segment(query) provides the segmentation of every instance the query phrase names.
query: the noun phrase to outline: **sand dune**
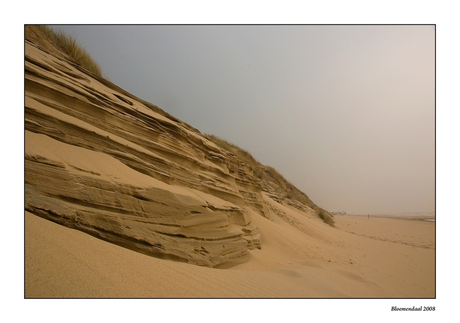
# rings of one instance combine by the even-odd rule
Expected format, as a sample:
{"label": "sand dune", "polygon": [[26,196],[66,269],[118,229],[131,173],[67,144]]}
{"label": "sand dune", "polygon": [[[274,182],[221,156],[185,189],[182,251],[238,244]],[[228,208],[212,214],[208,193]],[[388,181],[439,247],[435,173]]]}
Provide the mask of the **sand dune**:
{"label": "sand dune", "polygon": [[433,298],[435,294],[435,264],[434,223],[400,219],[351,216],[335,216],[335,227],[325,223],[330,215],[280,176],[275,170],[222,147],[193,127],[74,64],[48,52],[36,44],[25,41],[25,298]]}

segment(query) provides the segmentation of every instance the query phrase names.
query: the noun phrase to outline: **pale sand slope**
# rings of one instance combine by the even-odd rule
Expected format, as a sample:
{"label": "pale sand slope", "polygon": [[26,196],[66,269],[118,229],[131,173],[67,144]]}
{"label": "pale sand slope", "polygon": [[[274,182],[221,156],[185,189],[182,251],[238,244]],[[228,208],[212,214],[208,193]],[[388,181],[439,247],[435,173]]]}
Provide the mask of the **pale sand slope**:
{"label": "pale sand slope", "polygon": [[302,298],[369,298],[435,298],[435,272],[434,223],[396,219],[353,216],[336,216],[336,228],[331,228],[317,219],[308,217],[284,206],[278,204],[295,222],[296,228],[278,217],[270,221],[261,216],[253,215],[253,222],[263,233],[261,250],[250,250],[250,261],[234,267],[225,269],[208,268],[150,257],[95,238],[82,232],[65,227],[26,212],[25,217],[25,298],[81,297],[124,298],[283,298],[287,297]]}

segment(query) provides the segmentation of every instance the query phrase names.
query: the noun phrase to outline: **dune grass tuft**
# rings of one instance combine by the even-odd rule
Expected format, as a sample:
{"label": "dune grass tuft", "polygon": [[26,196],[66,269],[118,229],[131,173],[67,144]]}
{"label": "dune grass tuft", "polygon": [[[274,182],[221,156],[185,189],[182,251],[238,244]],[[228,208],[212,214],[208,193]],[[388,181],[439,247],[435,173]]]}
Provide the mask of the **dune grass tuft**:
{"label": "dune grass tuft", "polygon": [[324,210],[322,209],[320,209],[318,213],[319,217],[327,224],[333,227],[334,227],[334,221],[333,217]]}
{"label": "dune grass tuft", "polygon": [[103,77],[102,70],[100,67],[84,48],[83,46],[79,44],[75,38],[61,30],[57,30],[45,25],[25,25],[25,39],[26,39],[40,46],[46,50],[54,54],[71,61],[87,70],[97,76]]}

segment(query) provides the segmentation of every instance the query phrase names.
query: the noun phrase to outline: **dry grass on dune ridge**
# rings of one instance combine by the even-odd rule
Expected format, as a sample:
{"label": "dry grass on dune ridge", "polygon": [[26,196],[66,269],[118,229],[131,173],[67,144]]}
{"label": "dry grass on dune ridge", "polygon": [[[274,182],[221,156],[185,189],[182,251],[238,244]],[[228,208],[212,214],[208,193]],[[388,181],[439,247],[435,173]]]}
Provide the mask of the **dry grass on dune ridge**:
{"label": "dry grass on dune ridge", "polygon": [[[257,164],[260,164],[250,153],[231,143],[217,136],[213,135],[206,135],[210,140],[220,147],[228,151],[234,155],[247,164],[257,166]],[[257,172],[256,168],[255,170],[254,168],[254,175],[260,179],[261,178],[261,174]],[[259,169],[260,172],[262,170],[260,169]]]}
{"label": "dry grass on dune ridge", "polygon": [[105,77],[100,66],[78,42],[74,37],[60,30],[55,30],[47,25],[25,25],[24,34],[25,32],[25,39],[37,44],[46,50],[52,53],[69,60],[96,75],[100,77]]}

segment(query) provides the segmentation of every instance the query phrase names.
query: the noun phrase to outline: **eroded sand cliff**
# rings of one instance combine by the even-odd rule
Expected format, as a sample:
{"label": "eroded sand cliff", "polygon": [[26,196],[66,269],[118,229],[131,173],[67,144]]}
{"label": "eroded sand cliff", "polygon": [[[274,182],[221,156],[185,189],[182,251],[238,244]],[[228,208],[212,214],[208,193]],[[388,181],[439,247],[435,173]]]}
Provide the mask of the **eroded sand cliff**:
{"label": "eroded sand cliff", "polygon": [[[263,168],[264,176],[255,176],[254,169],[232,153],[218,146],[193,127],[169,115],[157,107],[130,94],[111,83],[62,58],[50,53],[39,46],[26,40],[25,45],[25,207],[27,211],[69,227],[81,230],[111,242],[148,254],[211,267],[232,265],[246,260],[250,249],[261,248],[261,233],[250,222],[255,213],[270,219],[275,214],[292,225],[303,229],[270,201],[289,204],[309,216],[317,216],[319,208],[304,194],[281,180],[271,168]],[[286,185],[288,185],[291,198],[287,198]]]}

